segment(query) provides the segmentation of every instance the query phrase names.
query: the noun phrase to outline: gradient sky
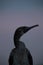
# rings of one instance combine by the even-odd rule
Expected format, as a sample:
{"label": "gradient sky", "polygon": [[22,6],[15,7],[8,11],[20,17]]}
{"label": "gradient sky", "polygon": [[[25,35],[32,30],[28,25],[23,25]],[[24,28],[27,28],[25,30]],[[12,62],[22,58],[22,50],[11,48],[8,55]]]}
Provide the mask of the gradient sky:
{"label": "gradient sky", "polygon": [[10,1],[6,1],[2,0],[4,1],[0,1],[0,65],[4,65],[2,64],[7,65],[8,65],[8,58],[11,51],[14,47],[13,36],[15,31],[17,27],[25,25],[23,26],[31,26],[35,24],[39,24],[39,27],[35,28],[32,30],[28,32],[26,32],[28,33],[21,37],[21,40],[24,41],[24,42],[26,46],[30,51],[32,55],[34,64],[43,64],[43,0],[32,0],[34,1],[30,0],[32,1],[28,0],[14,0],[12,1],[8,0]]}

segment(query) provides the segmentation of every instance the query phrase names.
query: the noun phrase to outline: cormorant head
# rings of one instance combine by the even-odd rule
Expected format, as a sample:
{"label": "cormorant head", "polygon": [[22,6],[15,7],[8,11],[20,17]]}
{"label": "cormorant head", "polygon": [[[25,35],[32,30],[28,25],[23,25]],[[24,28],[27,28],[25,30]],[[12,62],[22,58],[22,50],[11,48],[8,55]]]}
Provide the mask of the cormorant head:
{"label": "cormorant head", "polygon": [[14,36],[14,42],[15,42],[19,41],[20,37],[25,33],[35,27],[40,26],[38,24],[36,25],[34,25],[30,27],[26,26],[22,26],[16,29]]}

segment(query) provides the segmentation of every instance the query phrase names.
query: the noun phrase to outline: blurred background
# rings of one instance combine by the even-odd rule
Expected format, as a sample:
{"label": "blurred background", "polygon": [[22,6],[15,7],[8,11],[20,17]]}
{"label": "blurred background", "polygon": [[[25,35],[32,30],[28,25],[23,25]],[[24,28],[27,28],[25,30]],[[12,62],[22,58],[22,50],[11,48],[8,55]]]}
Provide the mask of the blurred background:
{"label": "blurred background", "polygon": [[11,51],[15,46],[14,47],[13,36],[16,29],[17,28],[20,26],[31,26],[35,24],[39,24],[39,27],[37,27],[31,30],[24,35],[22,36],[20,40],[22,40],[25,44],[28,49],[31,53],[33,58],[33,61],[34,65],[43,64],[43,0],[0,0],[0,65],[8,65],[8,59]]}

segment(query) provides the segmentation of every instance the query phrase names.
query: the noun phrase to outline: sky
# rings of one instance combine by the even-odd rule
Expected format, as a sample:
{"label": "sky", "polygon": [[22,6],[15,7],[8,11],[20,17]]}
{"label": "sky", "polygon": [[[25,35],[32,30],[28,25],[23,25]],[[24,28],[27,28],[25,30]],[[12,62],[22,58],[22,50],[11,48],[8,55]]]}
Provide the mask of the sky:
{"label": "sky", "polygon": [[33,61],[34,65],[37,64],[35,65],[39,64],[43,64],[43,0],[30,0],[32,1],[28,0],[15,0],[9,1],[11,0],[7,1],[9,0],[0,0],[0,65],[4,65],[2,64],[7,65],[8,65],[8,59],[11,51],[15,46],[14,47],[13,36],[15,31],[18,27],[23,26],[31,26],[35,24],[39,24],[39,27],[33,29],[28,32],[22,36],[20,40],[22,40],[25,44],[28,49],[31,53],[33,58]]}

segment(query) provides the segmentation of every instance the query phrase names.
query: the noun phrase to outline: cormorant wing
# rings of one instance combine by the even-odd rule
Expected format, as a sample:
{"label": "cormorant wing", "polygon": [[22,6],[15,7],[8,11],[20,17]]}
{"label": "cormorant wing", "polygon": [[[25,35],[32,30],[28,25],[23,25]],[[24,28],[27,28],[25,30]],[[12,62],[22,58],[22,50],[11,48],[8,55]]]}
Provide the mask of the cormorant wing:
{"label": "cormorant wing", "polygon": [[12,50],[10,54],[9,59],[8,58],[9,65],[12,65],[13,64],[13,60],[16,48],[12,49]]}
{"label": "cormorant wing", "polygon": [[30,65],[33,65],[33,61],[30,51],[28,51],[27,47],[26,50],[28,56],[28,60]]}

